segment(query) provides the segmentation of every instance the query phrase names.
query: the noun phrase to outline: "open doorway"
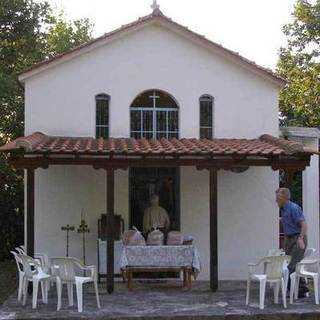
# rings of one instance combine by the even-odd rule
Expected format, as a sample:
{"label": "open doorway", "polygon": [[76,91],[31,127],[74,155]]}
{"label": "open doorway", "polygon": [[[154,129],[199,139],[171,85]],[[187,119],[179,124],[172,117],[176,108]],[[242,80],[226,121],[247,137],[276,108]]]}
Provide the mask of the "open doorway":
{"label": "open doorway", "polygon": [[134,226],[138,228],[138,230],[143,230],[143,216],[145,211],[150,205],[150,199],[153,194],[159,195],[159,203],[168,213],[170,220],[170,230],[180,230],[180,199],[179,168],[130,168],[130,175],[129,191],[130,197],[130,227]]}

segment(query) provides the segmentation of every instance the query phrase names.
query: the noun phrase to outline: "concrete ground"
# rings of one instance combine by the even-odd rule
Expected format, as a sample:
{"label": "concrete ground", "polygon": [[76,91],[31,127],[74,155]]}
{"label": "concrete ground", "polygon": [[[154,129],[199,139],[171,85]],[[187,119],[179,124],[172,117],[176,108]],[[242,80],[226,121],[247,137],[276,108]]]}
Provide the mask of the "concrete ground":
{"label": "concrete ground", "polygon": [[191,291],[183,291],[180,283],[175,281],[160,282],[134,283],[134,291],[129,293],[123,283],[118,283],[112,295],[107,294],[104,283],[100,287],[101,310],[97,309],[93,287],[87,287],[84,291],[84,312],[79,314],[75,305],[69,308],[65,287],[63,293],[62,309],[57,313],[56,308],[57,299],[54,286],[50,291],[48,305],[44,305],[40,299],[37,310],[31,310],[31,297],[29,296],[25,307],[17,302],[16,293],[12,295],[0,308],[0,319],[108,319],[134,320],[141,319],[182,319],[186,320],[193,319],[275,319],[288,319],[292,320],[299,319],[320,319],[320,307],[315,305],[312,297],[301,299],[284,309],[279,298],[280,304],[274,304],[269,288],[264,311],[258,308],[258,291],[256,287],[252,291],[252,299],[249,307],[245,306],[245,284],[237,282],[221,282],[219,290],[214,293],[209,290],[209,284],[205,282],[196,282]]}

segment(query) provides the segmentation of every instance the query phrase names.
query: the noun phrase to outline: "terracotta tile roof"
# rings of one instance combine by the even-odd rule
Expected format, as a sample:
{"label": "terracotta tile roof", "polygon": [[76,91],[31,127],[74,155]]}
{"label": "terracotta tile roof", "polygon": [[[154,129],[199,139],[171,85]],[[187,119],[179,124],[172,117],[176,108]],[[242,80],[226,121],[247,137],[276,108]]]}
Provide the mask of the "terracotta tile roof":
{"label": "terracotta tile roof", "polygon": [[33,154],[77,154],[82,155],[87,154],[93,155],[138,156],[149,155],[153,156],[160,155],[173,155],[188,156],[197,155],[220,156],[234,155],[245,156],[259,156],[266,157],[282,155],[292,155],[304,153],[303,145],[296,142],[278,138],[268,135],[264,135],[257,139],[215,139],[211,140],[190,138],[176,139],[167,140],[167,139],[152,140],[128,138],[111,138],[106,140],[87,137],[64,137],[50,136],[37,132],[28,136],[19,138],[1,147],[0,152],[10,152],[22,148],[28,153]]}
{"label": "terracotta tile roof", "polygon": [[152,13],[140,18],[135,21],[122,26],[119,28],[114,30],[74,48],[66,52],[57,55],[49,59],[37,63],[30,68],[20,73],[19,78],[21,81],[28,77],[29,74],[38,69],[66,57],[71,57],[75,53],[82,51],[85,48],[93,48],[100,43],[108,40],[115,36],[117,36],[126,31],[128,31],[145,24],[151,21],[156,20],[164,22],[198,40],[202,41],[203,43],[221,51],[225,56],[229,56],[236,60],[245,64],[250,68],[263,74],[282,86],[286,85],[286,80],[270,69],[263,67],[248,59],[242,56],[237,52],[226,48],[220,44],[216,43],[180,24],[163,14],[160,10],[156,10]]}

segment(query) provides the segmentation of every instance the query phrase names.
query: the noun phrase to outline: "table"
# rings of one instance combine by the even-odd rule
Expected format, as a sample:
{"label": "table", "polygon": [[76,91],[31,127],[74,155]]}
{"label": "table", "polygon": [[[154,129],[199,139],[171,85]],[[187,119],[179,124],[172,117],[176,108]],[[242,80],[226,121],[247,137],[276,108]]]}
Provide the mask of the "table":
{"label": "table", "polygon": [[128,284],[128,289],[132,291],[132,274],[135,272],[183,272],[183,286],[189,289],[191,288],[192,280],[192,274],[195,279],[201,269],[199,254],[195,246],[191,245],[182,245],[180,246],[124,246],[121,254],[120,265]]}

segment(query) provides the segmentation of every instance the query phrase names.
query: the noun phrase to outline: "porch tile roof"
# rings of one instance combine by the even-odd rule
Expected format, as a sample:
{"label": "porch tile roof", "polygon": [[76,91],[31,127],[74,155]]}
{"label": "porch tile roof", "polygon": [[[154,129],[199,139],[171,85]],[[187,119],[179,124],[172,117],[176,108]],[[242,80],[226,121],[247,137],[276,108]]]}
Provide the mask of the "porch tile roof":
{"label": "porch tile roof", "polygon": [[256,139],[214,139],[210,140],[206,139],[185,138],[179,139],[164,139],[154,140],[127,138],[112,138],[105,140],[101,138],[97,139],[89,137],[70,137],[50,136],[37,132],[28,136],[19,138],[1,147],[0,152],[10,152],[19,149],[24,149],[25,153],[32,154],[51,154],[108,155],[124,156],[128,155],[161,155],[168,156],[172,155],[185,156],[203,155],[216,156],[236,155],[249,156],[262,156],[266,157],[284,155],[294,155],[311,152],[304,149],[302,144],[296,142],[274,137],[267,134],[263,135]]}

